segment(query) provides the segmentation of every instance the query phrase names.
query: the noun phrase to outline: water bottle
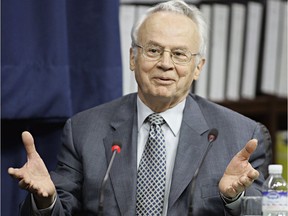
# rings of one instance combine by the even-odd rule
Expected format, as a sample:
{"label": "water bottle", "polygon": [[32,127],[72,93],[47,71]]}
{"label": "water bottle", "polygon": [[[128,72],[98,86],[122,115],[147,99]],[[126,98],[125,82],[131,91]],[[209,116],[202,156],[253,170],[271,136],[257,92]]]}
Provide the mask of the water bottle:
{"label": "water bottle", "polygon": [[263,216],[288,216],[288,188],[287,183],[282,176],[283,165],[273,164],[268,167],[269,176],[263,184],[262,189],[262,210]]}

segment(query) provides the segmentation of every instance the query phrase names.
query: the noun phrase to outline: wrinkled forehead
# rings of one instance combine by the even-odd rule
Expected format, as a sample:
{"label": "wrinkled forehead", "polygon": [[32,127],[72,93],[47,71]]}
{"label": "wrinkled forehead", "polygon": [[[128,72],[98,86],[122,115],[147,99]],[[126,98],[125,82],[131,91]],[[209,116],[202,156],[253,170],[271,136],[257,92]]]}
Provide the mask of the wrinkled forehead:
{"label": "wrinkled forehead", "polygon": [[166,43],[174,46],[181,46],[185,45],[191,49],[197,49],[199,44],[199,34],[197,26],[194,21],[185,15],[173,12],[157,12],[148,16],[142,24],[139,29],[138,36],[138,42],[142,44],[149,43],[147,42],[153,41],[157,42],[162,43],[166,46]]}

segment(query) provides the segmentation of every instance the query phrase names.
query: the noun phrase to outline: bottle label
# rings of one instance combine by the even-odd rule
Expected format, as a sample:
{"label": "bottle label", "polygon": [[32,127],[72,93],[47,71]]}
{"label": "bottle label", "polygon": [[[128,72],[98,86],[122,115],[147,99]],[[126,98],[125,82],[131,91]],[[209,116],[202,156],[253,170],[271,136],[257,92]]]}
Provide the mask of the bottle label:
{"label": "bottle label", "polygon": [[262,210],[263,212],[268,211],[287,211],[288,213],[288,192],[284,192],[270,191],[262,192],[263,197],[262,198]]}

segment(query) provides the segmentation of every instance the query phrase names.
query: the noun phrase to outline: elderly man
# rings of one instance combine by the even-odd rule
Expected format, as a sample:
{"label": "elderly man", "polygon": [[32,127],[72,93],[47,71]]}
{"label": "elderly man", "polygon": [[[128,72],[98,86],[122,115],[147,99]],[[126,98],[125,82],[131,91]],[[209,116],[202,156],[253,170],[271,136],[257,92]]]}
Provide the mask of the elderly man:
{"label": "elderly man", "polygon": [[238,215],[240,210],[240,196],[259,195],[264,178],[261,170],[265,170],[265,146],[267,141],[263,134],[267,132],[265,127],[241,115],[190,93],[192,82],[198,78],[205,61],[205,56],[207,27],[198,9],[181,1],[169,1],[157,5],[149,10],[135,25],[132,32],[132,46],[130,50],[130,69],[134,72],[138,87],[138,92],[88,110],[78,114],[67,121],[63,135],[63,144],[56,170],[49,174],[44,163],[37,152],[31,134],[25,131],[22,136],[28,159],[26,164],[20,169],[9,168],[8,173],[18,179],[20,187],[31,192],[21,207],[21,215],[41,214],[54,215],[97,215],[101,185],[112,154],[110,148],[115,140],[122,142],[122,152],[116,157],[110,173],[110,177],[104,189],[104,215],[187,215],[189,211],[194,215]]}

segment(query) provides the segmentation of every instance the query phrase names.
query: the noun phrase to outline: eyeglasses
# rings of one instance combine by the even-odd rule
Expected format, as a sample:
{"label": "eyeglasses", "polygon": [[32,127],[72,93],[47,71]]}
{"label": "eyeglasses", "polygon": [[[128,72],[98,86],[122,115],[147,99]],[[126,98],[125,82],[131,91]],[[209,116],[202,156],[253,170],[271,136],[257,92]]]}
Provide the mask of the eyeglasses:
{"label": "eyeglasses", "polygon": [[146,60],[147,59],[149,61],[158,61],[162,56],[165,51],[170,53],[172,61],[176,64],[183,65],[188,64],[191,60],[193,56],[199,55],[199,53],[192,53],[188,50],[178,48],[171,50],[167,50],[162,47],[157,45],[149,44],[145,46],[137,45],[139,44],[134,44],[134,46],[136,46],[140,48],[142,48],[142,53]]}

